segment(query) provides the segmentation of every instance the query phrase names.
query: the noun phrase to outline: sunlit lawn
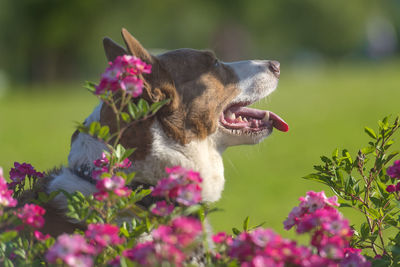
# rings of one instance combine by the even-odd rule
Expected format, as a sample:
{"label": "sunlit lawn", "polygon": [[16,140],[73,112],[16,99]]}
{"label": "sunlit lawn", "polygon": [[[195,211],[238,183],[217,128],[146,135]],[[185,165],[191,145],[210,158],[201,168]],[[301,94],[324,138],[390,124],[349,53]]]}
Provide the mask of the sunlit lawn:
{"label": "sunlit lawn", "polygon": [[[313,69],[301,66],[289,68],[282,66],[282,75],[278,90],[267,100],[257,105],[277,113],[289,123],[291,130],[287,133],[276,132],[261,144],[257,146],[238,147],[230,148],[224,155],[226,184],[222,199],[215,205],[225,211],[209,215],[216,230],[229,230],[233,226],[238,226],[248,214],[254,224],[265,221],[266,225],[283,234],[282,222],[300,197],[308,190],[324,190],[330,195],[328,188],[300,178],[312,171],[313,164],[318,163],[320,154],[330,154],[337,146],[348,148],[353,155],[367,142],[368,138],[363,132],[363,127],[368,125],[375,129],[376,121],[386,115],[400,113],[400,78],[399,73],[400,63],[384,63],[370,62],[365,64],[338,65],[327,67],[320,66]],[[7,94],[0,99],[0,164],[7,173],[14,161],[29,162],[42,171],[67,162],[71,134],[74,130],[74,121],[83,121],[97,103],[97,99],[76,84],[43,90],[24,91],[19,88],[10,89]],[[355,221],[353,211],[342,210]],[[400,145],[396,143],[395,148],[399,149]]]}

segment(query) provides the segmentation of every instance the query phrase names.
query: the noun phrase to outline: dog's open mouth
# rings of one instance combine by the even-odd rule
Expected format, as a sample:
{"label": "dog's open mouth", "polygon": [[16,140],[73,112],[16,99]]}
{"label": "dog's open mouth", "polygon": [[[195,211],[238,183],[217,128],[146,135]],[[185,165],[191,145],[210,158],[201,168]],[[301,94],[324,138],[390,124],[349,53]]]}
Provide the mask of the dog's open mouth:
{"label": "dog's open mouth", "polygon": [[285,132],[289,131],[289,127],[286,122],[273,112],[251,108],[246,107],[248,103],[243,104],[235,104],[230,106],[221,114],[220,118],[220,122],[222,126],[228,129],[237,130],[242,130],[245,132],[257,132],[262,131],[266,129],[270,129],[275,128],[280,131]]}

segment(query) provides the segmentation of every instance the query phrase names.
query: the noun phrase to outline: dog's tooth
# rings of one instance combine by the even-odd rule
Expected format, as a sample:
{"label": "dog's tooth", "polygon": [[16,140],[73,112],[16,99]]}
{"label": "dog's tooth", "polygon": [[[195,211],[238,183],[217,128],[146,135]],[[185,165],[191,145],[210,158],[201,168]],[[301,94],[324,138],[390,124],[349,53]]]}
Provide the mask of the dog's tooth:
{"label": "dog's tooth", "polygon": [[266,111],[266,113],[263,119],[261,120],[266,121],[270,120],[269,119],[269,114],[270,116],[269,111]]}
{"label": "dog's tooth", "polygon": [[237,119],[239,120],[237,121],[241,121],[239,122],[243,121],[241,116],[240,115]]}
{"label": "dog's tooth", "polygon": [[243,121],[248,122],[247,118],[245,117],[244,116]]}
{"label": "dog's tooth", "polygon": [[234,120],[236,119],[236,117],[234,113],[229,112],[228,117],[229,119]]}

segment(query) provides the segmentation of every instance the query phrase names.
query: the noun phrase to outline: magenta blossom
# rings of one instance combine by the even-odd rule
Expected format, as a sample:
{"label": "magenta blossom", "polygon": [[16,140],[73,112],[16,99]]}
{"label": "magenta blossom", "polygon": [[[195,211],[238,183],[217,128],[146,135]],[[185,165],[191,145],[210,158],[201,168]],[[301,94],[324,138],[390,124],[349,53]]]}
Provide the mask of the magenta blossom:
{"label": "magenta blossom", "polygon": [[85,235],[88,240],[90,240],[90,244],[94,245],[94,246],[98,251],[96,252],[99,252],[107,246],[110,245],[117,245],[122,243],[123,239],[119,237],[119,229],[117,226],[108,224],[90,224],[89,223],[88,228],[85,232]]}
{"label": "magenta blossom", "polygon": [[49,237],[50,239],[50,235],[48,234],[46,234],[46,235],[39,231],[35,230],[34,233],[35,238],[39,241],[44,241],[48,239]]}
{"label": "magenta blossom", "polygon": [[400,179],[400,160],[398,160],[394,162],[393,165],[387,168],[387,173],[391,178],[395,178]]}
{"label": "magenta blossom", "polygon": [[23,223],[33,227],[36,228],[42,228],[45,222],[43,216],[45,213],[45,209],[40,206],[33,204],[25,204],[23,208],[19,210],[17,216],[21,219]]}
{"label": "magenta blossom", "polygon": [[232,241],[232,236],[228,235],[224,232],[220,232],[212,236],[212,238],[213,242],[217,244],[221,244],[225,243],[229,245],[231,245]]}
{"label": "magenta blossom", "polygon": [[389,193],[395,192],[396,190],[396,185],[389,185],[386,187],[386,191]]}
{"label": "magenta blossom", "polygon": [[106,177],[102,179],[97,182],[96,187],[99,191],[99,192],[94,194],[96,198],[96,199],[100,200],[105,198],[108,197],[108,193],[112,192],[117,195],[120,196],[128,196],[131,192],[131,190],[126,187],[125,186],[125,180],[121,177],[117,176],[113,176],[110,178],[111,177]]}
{"label": "magenta blossom", "polygon": [[99,84],[96,88],[95,94],[102,94],[108,91],[115,92],[120,89],[127,92],[134,97],[138,97],[142,94],[143,86],[143,81],[140,75],[144,73],[151,73],[151,65],[147,64],[138,58],[133,56],[127,55],[119,56],[114,60],[114,62],[109,62],[109,66],[102,75],[101,80]]}
{"label": "magenta blossom", "polygon": [[355,266],[360,267],[370,267],[371,265],[371,263],[366,260],[360,253],[361,253],[361,250],[360,249],[348,248],[344,250],[344,259],[340,262],[339,266],[342,267],[351,267]]}
{"label": "magenta blossom", "polygon": [[201,194],[201,188],[200,184],[202,180],[198,172],[195,172],[178,166],[170,168],[166,168],[166,172],[170,175],[166,178],[161,179],[153,190],[152,195],[157,196],[164,197],[172,201],[175,201],[183,205],[188,206],[200,203],[202,199]]}
{"label": "magenta blossom", "polygon": [[162,225],[158,228],[153,231],[152,235],[154,239],[177,246],[184,248],[191,244],[201,236],[202,232],[202,227],[201,222],[197,219],[189,217],[179,217],[172,220],[169,226]]}
{"label": "magenta blossom", "polygon": [[[15,207],[17,204],[17,200],[12,197],[13,191],[8,189],[8,187],[6,181],[3,176],[3,170],[0,166],[0,208],[1,206],[8,207]],[[0,210],[0,216],[2,213],[1,208]]]}
{"label": "magenta blossom", "polygon": [[136,262],[143,266],[149,266],[147,267],[157,266],[161,263],[166,262],[171,263],[175,266],[179,267],[182,266],[185,259],[185,254],[178,249],[174,246],[168,243],[158,243],[151,241],[146,242],[137,244],[134,248],[124,251],[123,255],[131,260]]}
{"label": "magenta blossom", "polygon": [[93,261],[92,256],[96,251],[94,247],[86,242],[86,240],[81,235],[77,234],[70,235],[64,234],[59,236],[54,244],[48,251],[46,254],[46,260],[50,263],[56,263],[60,260],[69,266],[84,267],[89,267],[93,266]]}
{"label": "magenta blossom", "polygon": [[22,182],[27,177],[31,178],[34,177],[41,178],[45,175],[43,174],[45,173],[37,172],[31,164],[25,163],[19,164],[21,163],[15,162],[14,163],[14,168],[11,169],[9,173],[10,177],[10,178],[13,182],[13,184],[18,184]]}
{"label": "magenta blossom", "polygon": [[[284,264],[299,266],[320,266],[318,265],[311,265],[320,261],[320,257],[317,256],[311,257],[311,251],[307,248],[299,246],[294,242],[284,239],[269,229],[261,229],[261,228],[251,232],[243,232],[234,239],[228,250],[228,255],[232,258],[237,260],[241,266],[255,267],[258,266],[287,266]],[[312,258],[313,263],[309,264]]]}
{"label": "magenta blossom", "polygon": [[101,158],[94,160],[93,163],[96,167],[102,168],[108,166],[109,162],[109,160],[106,154],[106,153],[103,152]]}
{"label": "magenta blossom", "polygon": [[159,216],[166,216],[172,213],[175,207],[174,205],[170,204],[169,204],[165,201],[158,201],[155,206],[151,210],[152,213]]}

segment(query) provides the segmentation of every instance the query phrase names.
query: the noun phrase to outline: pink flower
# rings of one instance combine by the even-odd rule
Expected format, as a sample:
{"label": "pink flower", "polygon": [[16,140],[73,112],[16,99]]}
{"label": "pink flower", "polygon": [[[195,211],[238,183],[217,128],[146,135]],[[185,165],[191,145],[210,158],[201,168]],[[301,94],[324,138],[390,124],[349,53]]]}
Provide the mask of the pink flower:
{"label": "pink flower", "polygon": [[339,266],[342,267],[350,267],[354,266],[361,267],[370,267],[371,265],[371,263],[366,260],[360,253],[361,253],[361,249],[347,248],[345,249],[344,250],[344,257],[340,262]]}
{"label": "pink flower", "polygon": [[23,223],[31,226],[35,228],[39,228],[43,227],[45,221],[44,220],[43,216],[45,213],[45,209],[37,205],[33,204],[25,204],[23,208],[18,211],[20,212],[16,215],[22,220]]}
{"label": "pink flower", "polygon": [[101,168],[107,166],[108,166],[109,162],[109,160],[106,154],[103,151],[101,158],[98,159],[93,161],[93,164],[97,167]]}
{"label": "pink flower", "polygon": [[158,201],[157,203],[156,201],[156,206],[151,209],[151,212],[159,216],[166,216],[170,214],[171,214],[175,207],[171,204],[167,204],[167,202],[165,201]]}
{"label": "pink flower", "polygon": [[284,229],[288,230],[292,228],[292,227],[298,223],[300,217],[304,215],[304,212],[302,208],[295,206],[289,214],[287,219],[283,222],[284,226]]}
{"label": "pink flower", "polygon": [[122,243],[123,239],[119,237],[119,229],[117,226],[108,224],[89,224],[87,229],[85,233],[86,239],[90,240],[90,244],[94,245],[98,253],[102,250],[107,246],[112,245],[117,245]]}
{"label": "pink flower", "polygon": [[149,242],[141,243],[137,244],[134,248],[123,251],[123,255],[129,259],[138,263],[142,266],[157,266],[164,262],[172,264],[179,267],[182,266],[185,259],[185,255],[179,249],[172,245],[168,243],[159,243],[148,241]]}
{"label": "pink flower", "polygon": [[[15,207],[17,204],[17,200],[12,197],[13,193],[13,191],[8,189],[8,187],[6,181],[3,176],[3,171],[1,167],[0,168],[0,206],[9,207]],[[0,210],[0,216],[1,214],[1,208]]]}
{"label": "pink flower", "polygon": [[104,93],[108,91],[115,92],[120,89],[130,93],[134,98],[142,94],[143,82],[142,78],[138,76],[144,73],[151,73],[151,65],[147,64],[138,58],[128,55],[124,55],[122,56],[118,56],[114,61],[109,63],[109,66],[102,75],[101,81],[98,86],[96,86],[95,94],[99,95]]}
{"label": "pink flower", "polygon": [[398,161],[395,161],[393,165],[387,168],[387,173],[390,177],[400,179],[400,160],[396,160]]}
{"label": "pink flower", "polygon": [[176,179],[181,179],[183,178],[192,181],[196,183],[200,183],[202,182],[202,178],[201,178],[199,173],[188,169],[186,169],[180,166],[173,166],[175,167],[168,168],[167,166],[166,171],[166,172],[171,175],[169,177]]}
{"label": "pink flower", "polygon": [[337,196],[332,196],[334,197],[327,198],[324,192],[324,191],[319,192],[310,191],[306,193],[308,194],[305,198],[301,197],[300,200],[301,202],[299,207],[307,209],[310,212],[314,212],[315,210],[320,209],[326,206],[326,205],[335,206],[340,206],[337,202]]}
{"label": "pink flower", "polygon": [[42,232],[35,230],[34,233],[35,238],[39,241],[44,241],[48,239],[49,237],[50,239],[50,235],[48,234],[44,235]]}
{"label": "pink flower", "polygon": [[142,94],[143,86],[143,80],[135,76],[126,76],[120,83],[120,85],[121,89],[132,95],[133,97],[137,97]]}
{"label": "pink flower", "polygon": [[118,254],[116,257],[108,262],[108,265],[112,267],[120,267],[121,265],[120,257]]}
{"label": "pink flower", "polygon": [[[242,233],[234,239],[228,250],[228,254],[231,258],[236,259],[241,266],[293,266],[307,266],[307,265],[311,257],[311,251],[304,247],[299,247],[295,242],[284,239],[269,229],[258,229],[252,233],[246,232]],[[320,265],[309,265],[308,266],[318,266]]]}
{"label": "pink flower", "polygon": [[45,175],[44,174],[36,171],[32,165],[27,163],[23,163],[21,164],[17,162],[14,162],[14,168],[11,169],[9,173],[10,177],[10,178],[14,183],[18,184],[22,182],[25,178],[26,176],[31,177],[36,177],[41,178]]}
{"label": "pink flower", "polygon": [[147,241],[149,242],[141,243],[137,244],[134,248],[123,251],[123,255],[132,261],[135,261],[140,264],[144,266],[156,266],[159,262],[155,255],[156,254],[155,245],[152,241]]}
{"label": "pink flower", "polygon": [[178,188],[177,193],[176,201],[186,206],[189,206],[194,205],[202,201],[201,192],[201,187],[197,184],[188,184]]}
{"label": "pink flower", "polygon": [[390,193],[397,191],[396,190],[396,186],[394,185],[388,185],[386,189],[387,192]]}
{"label": "pink flower", "polygon": [[178,217],[171,221],[170,225],[162,225],[153,231],[152,234],[154,240],[184,248],[196,241],[202,233],[202,226],[200,221],[196,219],[188,217]]}
{"label": "pink flower", "polygon": [[70,266],[76,266],[89,267],[93,265],[93,261],[92,256],[95,252],[95,248],[87,243],[85,239],[81,235],[77,234],[70,235],[64,234],[59,236],[53,246],[50,248],[46,254],[46,260],[50,263],[57,263],[57,260],[61,260],[66,264]]}
{"label": "pink flower", "polygon": [[128,158],[127,158],[123,160],[123,162],[117,164],[117,167],[122,168],[127,168],[131,167],[132,163]]}
{"label": "pink flower", "polygon": [[153,190],[152,193],[153,196],[159,196],[164,197],[172,201],[175,201],[183,205],[188,206],[193,205],[198,203],[202,201],[200,184],[202,180],[199,173],[188,170],[178,166],[170,168],[166,168],[166,172],[170,175],[166,178],[161,179]]}
{"label": "pink flower", "polygon": [[180,217],[173,219],[171,222],[171,226],[175,235],[177,236],[178,242],[179,245],[184,247],[192,243],[198,238],[199,238],[202,233],[202,226],[201,222],[197,219],[189,217]]}
{"label": "pink flower", "polygon": [[219,244],[225,243],[229,245],[230,245],[232,241],[232,237],[228,235],[224,232],[220,232],[212,236],[212,239],[214,243]]}
{"label": "pink flower", "polygon": [[97,192],[93,194],[94,198],[99,201],[102,201],[108,198],[109,197],[109,193],[104,191],[99,191],[101,192]]}
{"label": "pink flower", "polygon": [[102,179],[97,182],[96,187],[99,191],[99,192],[94,194],[95,198],[98,200],[102,200],[108,197],[108,192],[112,192],[119,196],[128,196],[131,192],[131,190],[125,187],[125,181],[122,177],[116,176],[112,176],[114,177],[106,177]]}

